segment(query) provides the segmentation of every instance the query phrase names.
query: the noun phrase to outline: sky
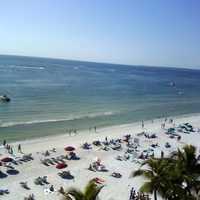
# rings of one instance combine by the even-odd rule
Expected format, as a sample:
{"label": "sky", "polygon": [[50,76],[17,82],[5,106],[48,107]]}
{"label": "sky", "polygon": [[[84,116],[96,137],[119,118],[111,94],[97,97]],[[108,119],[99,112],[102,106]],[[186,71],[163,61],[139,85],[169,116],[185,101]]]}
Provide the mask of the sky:
{"label": "sky", "polygon": [[73,60],[80,60],[138,65],[168,66],[200,68],[200,0],[55,0],[0,0],[0,54],[8,54],[45,57],[61,58]]}

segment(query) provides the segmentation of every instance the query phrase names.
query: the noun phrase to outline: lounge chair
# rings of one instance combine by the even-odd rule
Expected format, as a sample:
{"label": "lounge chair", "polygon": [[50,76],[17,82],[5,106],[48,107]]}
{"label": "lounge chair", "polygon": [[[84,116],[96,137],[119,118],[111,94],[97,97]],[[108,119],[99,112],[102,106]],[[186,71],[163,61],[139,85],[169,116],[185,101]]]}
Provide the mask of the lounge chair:
{"label": "lounge chair", "polygon": [[102,145],[100,141],[96,140],[98,141],[95,141],[94,140],[93,145],[97,146],[101,146]]}
{"label": "lounge chair", "polygon": [[43,181],[41,177],[39,177],[35,179],[34,182],[36,185],[42,185],[40,186],[44,185]]}
{"label": "lounge chair", "polygon": [[27,190],[30,190],[30,186],[29,188],[27,182],[20,182],[21,187]]}
{"label": "lounge chair", "polygon": [[110,175],[116,178],[121,178],[122,176],[120,173],[114,172]]}
{"label": "lounge chair", "polygon": [[83,149],[88,150],[92,149],[92,148],[91,144],[88,144],[87,142],[83,144],[82,147]]}
{"label": "lounge chair", "polygon": [[122,148],[121,145],[122,144],[115,144],[117,145],[113,145],[110,147],[114,150],[120,150]]}
{"label": "lounge chair", "polygon": [[115,158],[118,159],[116,160],[123,161],[123,157],[119,155]]}
{"label": "lounge chair", "polygon": [[4,173],[0,170],[0,180],[2,178],[6,178],[8,175]]}
{"label": "lounge chair", "polygon": [[74,179],[74,176],[69,172],[71,171],[61,171],[63,172],[59,172],[58,174],[61,178],[66,179],[70,179],[68,180],[73,179]]}
{"label": "lounge chair", "polygon": [[7,189],[0,189],[0,195],[9,194],[9,190]]}
{"label": "lounge chair", "polygon": [[24,198],[24,200],[35,200],[34,194],[33,194],[29,195],[29,196]]}
{"label": "lounge chair", "polygon": [[45,160],[41,159],[40,158],[40,162],[46,166],[50,166],[49,165],[46,160],[45,158]]}
{"label": "lounge chair", "polygon": [[59,162],[60,161],[55,158],[53,157],[52,156],[51,160],[56,163],[58,164]]}

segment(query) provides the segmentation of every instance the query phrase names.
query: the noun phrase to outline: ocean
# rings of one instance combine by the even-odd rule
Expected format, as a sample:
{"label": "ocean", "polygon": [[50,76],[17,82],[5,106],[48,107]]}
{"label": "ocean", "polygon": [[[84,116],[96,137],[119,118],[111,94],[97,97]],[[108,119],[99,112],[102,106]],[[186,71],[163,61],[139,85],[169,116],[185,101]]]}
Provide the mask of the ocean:
{"label": "ocean", "polygon": [[32,138],[65,133],[68,129],[87,130],[91,127],[102,127],[139,121],[162,117],[174,116],[200,112],[200,70],[146,66],[134,66],[111,64],[54,59],[12,56],[2,56],[0,58],[0,95],[6,94],[11,98],[11,102],[7,103],[0,103],[0,138],[11,141],[24,140]]}

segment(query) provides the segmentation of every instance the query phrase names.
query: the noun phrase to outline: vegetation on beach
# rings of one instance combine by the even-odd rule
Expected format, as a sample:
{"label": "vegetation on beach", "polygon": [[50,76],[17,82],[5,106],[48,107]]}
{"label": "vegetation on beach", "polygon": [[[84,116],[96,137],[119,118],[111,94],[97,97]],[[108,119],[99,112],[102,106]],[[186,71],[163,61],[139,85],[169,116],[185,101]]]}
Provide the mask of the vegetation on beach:
{"label": "vegetation on beach", "polygon": [[[177,151],[172,153],[169,157],[165,158],[151,158],[147,160],[142,164],[141,168],[133,172],[132,177],[140,176],[144,176],[146,180],[140,189],[143,192],[150,193],[154,193],[154,199],[157,200],[157,193],[164,198],[162,199],[171,200],[196,200],[199,198],[200,186],[200,163],[198,162],[198,158],[196,154],[196,148],[191,145],[185,145],[182,150],[178,149]],[[147,168],[143,168],[144,165]]]}
{"label": "vegetation on beach", "polygon": [[[200,165],[199,160],[196,153],[196,148],[191,145],[185,145],[182,150],[179,149],[171,154],[169,157],[157,158],[151,158],[143,162],[140,169],[137,170],[132,173],[132,177],[140,176],[144,176],[146,180],[140,189],[141,192],[154,194],[154,200],[157,200],[159,194],[163,199],[170,200],[197,200],[200,198],[199,194],[200,190]],[[85,188],[83,192],[80,190],[75,188],[71,188],[65,192],[64,189],[61,193],[63,196],[63,200],[97,200],[99,194],[103,187],[98,185],[91,179]]]}
{"label": "vegetation on beach", "polygon": [[82,191],[76,188],[70,188],[69,190],[65,191],[60,191],[60,192],[63,196],[63,200],[97,200],[98,198],[98,196],[103,187],[103,185],[100,186],[96,184],[92,179],[86,186],[84,190],[85,191]]}

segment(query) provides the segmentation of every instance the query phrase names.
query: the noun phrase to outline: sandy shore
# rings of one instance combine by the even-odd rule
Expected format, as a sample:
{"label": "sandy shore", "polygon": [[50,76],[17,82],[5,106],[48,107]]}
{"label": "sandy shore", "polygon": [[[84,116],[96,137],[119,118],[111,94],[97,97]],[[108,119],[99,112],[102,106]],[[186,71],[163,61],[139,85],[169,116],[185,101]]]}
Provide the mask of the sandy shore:
{"label": "sandy shore", "polygon": [[[53,184],[56,190],[61,186],[68,188],[72,186],[83,188],[88,181],[93,178],[98,177],[105,180],[105,186],[100,194],[100,198],[106,200],[124,200],[128,199],[131,188],[139,189],[143,181],[143,178],[130,178],[130,173],[138,168],[140,165],[130,160],[124,161],[116,160],[117,155],[123,155],[126,149],[127,149],[124,143],[121,151],[112,150],[106,151],[102,150],[98,147],[93,146],[92,150],[82,150],[81,145],[85,142],[91,142],[95,140],[104,140],[106,136],[110,139],[122,138],[126,134],[130,134],[134,137],[139,138],[140,145],[139,150],[141,151],[148,148],[153,143],[158,143],[159,147],[154,150],[155,156],[159,156],[161,151],[163,151],[167,154],[185,144],[193,144],[199,148],[200,133],[196,132],[189,134],[181,134],[182,138],[179,142],[175,139],[172,139],[164,133],[167,130],[161,129],[161,123],[163,123],[164,119],[156,119],[156,120],[144,122],[144,128],[141,127],[141,123],[128,124],[98,129],[96,133],[93,131],[84,131],[75,136],[63,135],[40,138],[28,141],[17,142],[10,145],[13,146],[15,156],[21,156],[23,155],[17,152],[17,145],[20,143],[25,154],[32,153],[34,160],[14,166],[20,173],[16,175],[9,175],[4,178],[0,178],[0,189],[7,189],[11,192],[0,197],[1,199],[16,200],[24,199],[24,197],[34,192],[36,199],[43,200],[54,200],[61,199],[61,195],[56,192],[49,194],[45,193],[44,189],[49,187],[48,185],[40,186],[34,184],[34,179],[39,176],[47,176],[50,184]],[[40,160],[44,158],[44,152],[53,148],[56,148],[56,152],[51,152],[50,158],[66,154],[63,148],[69,145],[76,147],[76,152],[81,159],[75,161],[71,160],[66,162],[68,166],[65,170],[69,170],[75,176],[75,180],[65,180],[57,175],[61,170],[56,169],[55,165],[47,166],[49,167],[43,165]],[[174,118],[173,117],[175,125],[187,122],[191,123],[196,129],[200,128],[200,113],[192,116],[182,116]],[[88,170],[89,165],[96,157],[100,158],[109,171],[107,172],[93,172]],[[158,137],[154,139],[148,139],[143,136],[138,137],[137,134],[143,131],[150,133],[155,133]],[[19,182],[27,180],[30,190],[26,190],[21,187]],[[2,145],[0,147],[0,159],[8,155]],[[122,174],[122,178],[118,179],[111,176],[114,171]],[[171,148],[168,149],[164,147],[166,142],[171,143]],[[166,123],[166,128],[173,127],[172,123]],[[0,170],[6,173],[6,168],[0,166]]]}

